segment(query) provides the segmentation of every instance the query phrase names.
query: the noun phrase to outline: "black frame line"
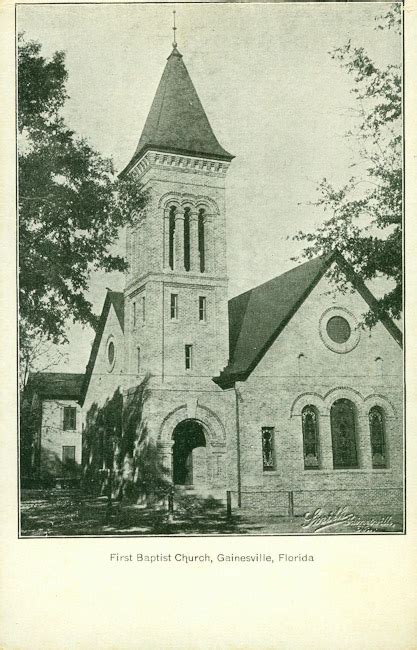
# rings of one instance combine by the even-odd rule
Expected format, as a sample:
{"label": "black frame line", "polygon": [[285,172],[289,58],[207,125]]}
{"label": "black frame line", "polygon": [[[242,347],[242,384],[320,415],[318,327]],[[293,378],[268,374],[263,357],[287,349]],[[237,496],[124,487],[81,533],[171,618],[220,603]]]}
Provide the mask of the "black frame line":
{"label": "black frame line", "polygon": [[[387,536],[407,536],[407,432],[406,409],[407,387],[406,362],[407,329],[405,313],[406,299],[405,250],[406,229],[405,212],[406,163],[405,154],[405,15],[404,7],[405,0],[398,0],[402,7],[402,154],[402,225],[403,229],[402,244],[403,303],[403,411],[403,531],[363,533],[287,533],[277,534],[273,533],[255,534],[209,534],[191,535],[183,534],[161,535],[58,535],[21,535],[21,521],[20,450],[20,405],[19,376],[17,371],[16,380],[17,465],[17,540],[55,539],[117,539],[126,538],[147,539],[160,538],[164,539],[177,538],[185,539],[218,538],[242,538],[261,539],[265,537],[364,537]],[[200,5],[213,6],[232,4],[256,5],[271,4],[323,4],[320,0],[316,2],[263,2],[256,0],[248,2],[231,2],[227,0],[215,2],[208,2],[197,0],[184,0],[166,3],[146,0],[142,2],[45,2],[35,3],[29,2],[16,2],[14,14],[15,50],[15,148],[16,198],[15,202],[16,214],[16,302],[17,310],[16,331],[17,339],[16,354],[17,368],[19,368],[19,222],[18,199],[19,195],[18,180],[18,126],[17,122],[18,100],[17,72],[18,74],[17,10],[18,6],[43,6],[58,5],[63,6],[74,5],[78,6],[93,5],[107,6],[140,5],[168,6],[175,5]],[[370,4],[365,0],[352,0],[357,3]],[[378,2],[387,6],[390,2]],[[340,4],[336,1],[325,4]]]}

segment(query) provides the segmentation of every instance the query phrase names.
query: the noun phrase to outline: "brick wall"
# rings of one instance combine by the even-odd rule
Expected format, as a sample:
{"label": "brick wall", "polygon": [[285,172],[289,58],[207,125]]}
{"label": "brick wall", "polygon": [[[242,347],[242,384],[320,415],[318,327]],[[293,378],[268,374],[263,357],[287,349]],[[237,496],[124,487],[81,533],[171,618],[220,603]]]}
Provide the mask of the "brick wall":
{"label": "brick wall", "polygon": [[[128,231],[128,247],[132,261],[125,292],[125,309],[129,372],[133,375],[137,374],[137,348],[141,350],[141,375],[148,373],[161,376],[211,377],[219,373],[228,361],[228,330],[225,203],[224,196],[225,172],[212,171],[220,164],[174,156],[172,162],[162,164],[162,155],[159,163],[146,167],[138,180],[150,193],[150,200],[142,216],[141,225]],[[198,269],[187,271],[176,266],[173,271],[167,265],[166,214],[173,201],[180,211],[190,204],[195,213],[202,204],[209,218],[206,228],[206,268],[203,273]],[[207,298],[207,323],[199,322],[198,300],[201,295]],[[193,369],[185,371],[185,343],[193,346]],[[171,320],[170,296],[174,293],[178,295],[178,321]],[[146,317],[143,323],[140,305],[141,296],[146,296]],[[136,328],[133,325],[133,302],[138,303]],[[132,377],[132,386],[137,379]]]}
{"label": "brick wall", "polygon": [[[264,496],[267,492],[294,491],[303,496],[295,503],[295,508],[313,507],[315,497],[320,504],[336,506],[342,497],[358,507],[361,503],[380,512],[386,497],[388,511],[395,501],[397,509],[401,507],[401,492],[403,477],[402,383],[402,350],[380,323],[371,332],[361,330],[357,347],[343,355],[328,349],[320,336],[319,323],[322,314],[333,305],[347,309],[359,320],[368,307],[358,294],[341,294],[324,278],[302,306],[260,362],[246,382],[239,383],[239,399],[242,488],[252,494],[244,498],[248,502],[254,502],[256,490],[263,496],[260,500],[268,510],[275,497]],[[357,442],[359,465],[357,469],[334,469],[330,420],[330,409],[334,401],[343,397],[351,400],[355,406]],[[304,469],[301,411],[306,404],[314,405],[318,413],[319,437],[319,469]],[[385,416],[385,428],[388,463],[385,469],[373,469],[368,415],[372,405],[381,405]],[[261,426],[275,427],[275,471],[263,471]],[[307,361],[300,372],[299,359],[301,353]],[[375,361],[378,357],[382,359],[383,371]]]}
{"label": "brick wall", "polygon": [[[264,491],[256,489],[244,490],[241,494],[242,510],[268,514],[285,517],[290,515],[291,511],[290,503],[292,499],[292,514],[297,517],[315,513],[319,508],[324,514],[335,513],[340,508],[353,514],[364,515],[389,515],[396,516],[402,514],[403,506],[403,488],[383,488],[379,489],[367,488],[365,489],[316,490],[272,491]],[[237,491],[232,491],[232,497],[235,511],[237,506],[238,495]]]}

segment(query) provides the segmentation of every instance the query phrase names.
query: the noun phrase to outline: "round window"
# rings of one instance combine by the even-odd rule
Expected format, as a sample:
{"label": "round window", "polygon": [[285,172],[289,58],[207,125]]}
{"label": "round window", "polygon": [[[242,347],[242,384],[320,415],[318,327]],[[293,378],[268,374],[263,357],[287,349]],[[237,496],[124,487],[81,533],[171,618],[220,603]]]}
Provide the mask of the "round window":
{"label": "round window", "polygon": [[328,321],[326,326],[326,330],[329,337],[332,341],[338,344],[342,344],[347,342],[351,335],[351,328],[349,323],[344,317],[340,316],[332,316]]}
{"label": "round window", "polygon": [[112,365],[114,361],[115,357],[115,347],[113,341],[110,341],[109,345],[108,346],[108,360],[110,365]]}
{"label": "round window", "polygon": [[349,310],[343,307],[334,306],[324,311],[320,318],[319,325],[319,334],[325,346],[334,352],[342,354],[349,352],[355,348],[359,342],[360,338],[360,328],[356,318]]}

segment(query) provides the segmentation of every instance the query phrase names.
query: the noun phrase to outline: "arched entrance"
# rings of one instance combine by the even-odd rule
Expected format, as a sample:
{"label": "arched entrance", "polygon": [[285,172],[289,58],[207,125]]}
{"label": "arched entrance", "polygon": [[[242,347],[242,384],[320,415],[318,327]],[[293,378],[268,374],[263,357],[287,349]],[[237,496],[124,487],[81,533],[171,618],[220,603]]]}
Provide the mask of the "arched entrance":
{"label": "arched entrance", "polygon": [[173,482],[177,485],[206,485],[207,477],[206,439],[203,426],[197,421],[190,418],[179,423],[175,428],[172,435],[174,441],[172,453],[173,475]]}

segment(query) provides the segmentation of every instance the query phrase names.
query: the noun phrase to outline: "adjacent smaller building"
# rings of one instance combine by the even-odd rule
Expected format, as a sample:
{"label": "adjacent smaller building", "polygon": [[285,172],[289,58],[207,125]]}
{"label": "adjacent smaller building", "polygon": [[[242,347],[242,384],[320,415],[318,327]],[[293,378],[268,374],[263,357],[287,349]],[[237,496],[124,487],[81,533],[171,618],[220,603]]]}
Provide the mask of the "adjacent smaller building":
{"label": "adjacent smaller building", "polygon": [[29,378],[23,399],[22,410],[26,417],[21,421],[24,428],[24,434],[21,438],[21,473],[24,484],[30,470],[31,478],[43,485],[73,483],[79,480],[82,451],[82,437],[81,410],[79,402],[84,374],[62,373],[51,373],[32,373]]}

